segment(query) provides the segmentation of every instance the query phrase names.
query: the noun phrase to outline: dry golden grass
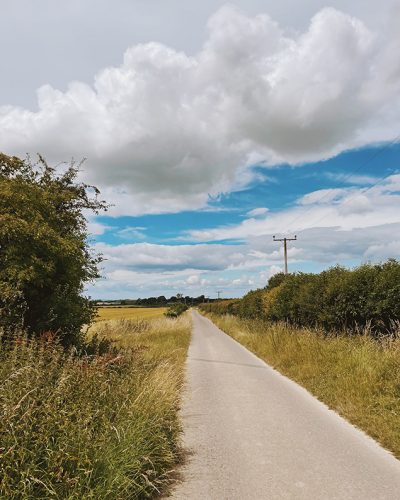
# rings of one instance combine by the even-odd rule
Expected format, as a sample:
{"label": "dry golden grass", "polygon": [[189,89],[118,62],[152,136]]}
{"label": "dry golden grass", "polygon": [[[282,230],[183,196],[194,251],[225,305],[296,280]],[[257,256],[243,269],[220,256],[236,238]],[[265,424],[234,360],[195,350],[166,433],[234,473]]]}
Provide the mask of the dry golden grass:
{"label": "dry golden grass", "polygon": [[175,466],[180,457],[179,443],[180,427],[178,415],[184,363],[190,338],[190,318],[186,315],[175,319],[132,320],[124,319],[97,322],[92,332],[114,341],[117,350],[102,355],[80,356],[65,351],[55,343],[18,337],[10,344],[0,343],[0,407],[2,415],[0,422],[0,498],[13,500],[37,498],[116,500],[149,498],[159,494],[171,481]]}
{"label": "dry golden grass", "polygon": [[123,318],[97,322],[91,327],[89,335],[91,336],[96,335],[101,338],[106,338],[112,341],[119,347],[126,349],[132,349],[136,351],[141,351],[147,358],[168,359],[181,364],[184,362],[190,338],[191,321],[189,315],[185,314],[177,318],[168,318],[164,316],[152,318],[151,320],[145,319],[129,319]]}
{"label": "dry golden grass", "polygon": [[307,329],[296,329],[280,323],[270,324],[255,320],[245,320],[229,315],[222,316],[210,315],[213,321],[223,330],[279,371],[302,385],[323,402],[373,437],[400,459],[400,338],[378,342],[367,334],[352,336],[324,336],[321,332]]}
{"label": "dry golden grass", "polygon": [[164,314],[167,308],[163,308],[121,307],[100,307],[97,314],[96,321],[112,320],[117,319],[146,319],[161,318]]}

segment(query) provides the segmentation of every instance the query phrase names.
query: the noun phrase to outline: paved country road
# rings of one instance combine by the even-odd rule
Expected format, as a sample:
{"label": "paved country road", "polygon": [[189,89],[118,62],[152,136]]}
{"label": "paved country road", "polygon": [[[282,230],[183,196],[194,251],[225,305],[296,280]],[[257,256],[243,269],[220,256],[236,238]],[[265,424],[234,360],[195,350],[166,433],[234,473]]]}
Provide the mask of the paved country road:
{"label": "paved country road", "polygon": [[190,500],[300,499],[315,500],[321,499],[366,500],[400,499],[400,462],[366,436],[310,395],[307,391],[278,373],[216,327],[213,323],[196,312],[193,312],[193,336],[187,363],[187,388],[183,404],[184,444],[189,453],[186,464],[181,471],[182,480],[172,493],[172,498]]}

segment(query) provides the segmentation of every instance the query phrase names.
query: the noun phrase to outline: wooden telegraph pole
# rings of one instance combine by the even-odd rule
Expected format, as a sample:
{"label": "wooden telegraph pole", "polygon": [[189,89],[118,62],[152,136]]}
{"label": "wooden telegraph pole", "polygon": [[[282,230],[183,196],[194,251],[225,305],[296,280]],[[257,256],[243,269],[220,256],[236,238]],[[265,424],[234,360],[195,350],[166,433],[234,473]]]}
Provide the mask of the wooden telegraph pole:
{"label": "wooden telegraph pole", "polygon": [[285,270],[285,275],[289,274],[288,273],[288,266],[287,247],[287,242],[290,241],[295,241],[297,240],[297,236],[295,234],[294,238],[287,238],[285,237],[280,239],[273,236],[273,241],[277,241],[279,242],[283,241],[284,245],[284,252]]}

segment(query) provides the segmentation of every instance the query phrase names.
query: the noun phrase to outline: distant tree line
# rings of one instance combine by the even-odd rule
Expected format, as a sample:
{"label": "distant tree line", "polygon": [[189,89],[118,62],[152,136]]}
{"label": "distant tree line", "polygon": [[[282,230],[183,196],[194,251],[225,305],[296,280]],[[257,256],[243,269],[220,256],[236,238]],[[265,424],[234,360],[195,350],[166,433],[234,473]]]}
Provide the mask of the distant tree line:
{"label": "distant tree line", "polygon": [[96,301],[96,305],[103,306],[101,305],[116,306],[130,306],[153,307],[166,307],[178,303],[182,303],[188,306],[195,306],[207,302],[213,302],[218,299],[210,299],[202,295],[194,297],[177,294],[168,298],[163,296],[133,299],[102,300]]}

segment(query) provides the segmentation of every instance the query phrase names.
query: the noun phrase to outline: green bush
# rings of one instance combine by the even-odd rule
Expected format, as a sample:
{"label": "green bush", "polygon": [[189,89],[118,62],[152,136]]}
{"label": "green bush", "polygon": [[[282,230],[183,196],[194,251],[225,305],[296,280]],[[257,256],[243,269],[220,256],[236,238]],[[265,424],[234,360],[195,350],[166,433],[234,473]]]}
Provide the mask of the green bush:
{"label": "green bush", "polygon": [[176,303],[168,308],[169,309],[165,312],[165,316],[168,317],[172,318],[174,317],[178,317],[185,312],[188,308],[187,304],[182,303],[178,302],[180,303]]}
{"label": "green bush", "polygon": [[204,303],[199,306],[202,311],[207,312],[214,312],[221,315],[226,314],[238,314],[238,307],[241,301],[239,299],[235,300],[229,299],[231,300],[222,300],[209,303]]}
{"label": "green bush", "polygon": [[89,247],[85,214],[105,209],[106,205],[98,199],[98,190],[77,181],[80,165],[72,163],[60,175],[40,157],[37,164],[0,153],[0,323],[5,335],[12,335],[14,331],[22,329],[32,335],[38,335],[50,331],[55,332],[66,346],[79,344],[82,339],[82,326],[91,322],[95,315],[95,306],[83,294],[86,284],[99,277],[98,266],[100,259]]}

